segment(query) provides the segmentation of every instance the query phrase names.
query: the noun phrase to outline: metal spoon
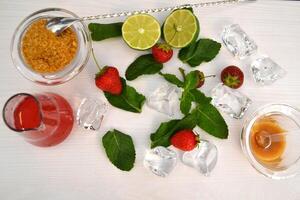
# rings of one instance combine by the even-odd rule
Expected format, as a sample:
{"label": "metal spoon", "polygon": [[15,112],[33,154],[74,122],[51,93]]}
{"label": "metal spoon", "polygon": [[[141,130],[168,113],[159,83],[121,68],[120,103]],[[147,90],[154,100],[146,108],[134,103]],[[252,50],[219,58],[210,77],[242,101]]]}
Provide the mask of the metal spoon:
{"label": "metal spoon", "polygon": [[73,24],[79,21],[83,21],[99,19],[112,18],[125,16],[129,16],[137,14],[144,14],[161,12],[170,11],[177,10],[175,9],[192,8],[205,7],[232,3],[249,2],[253,2],[257,0],[218,0],[220,1],[205,2],[194,4],[186,4],[169,7],[161,8],[148,9],[135,11],[128,11],[116,13],[99,15],[95,16],[90,16],[78,18],[64,17],[54,17],[48,20],[47,25],[46,23],[46,28],[57,35],[61,34],[62,32]]}

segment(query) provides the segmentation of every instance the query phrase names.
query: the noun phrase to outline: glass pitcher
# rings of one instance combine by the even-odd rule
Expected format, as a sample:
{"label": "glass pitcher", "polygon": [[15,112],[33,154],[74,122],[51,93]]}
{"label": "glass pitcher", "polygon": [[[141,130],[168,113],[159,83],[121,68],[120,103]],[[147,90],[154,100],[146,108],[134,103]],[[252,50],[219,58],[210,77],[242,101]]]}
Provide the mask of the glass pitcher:
{"label": "glass pitcher", "polygon": [[12,130],[21,133],[19,134],[25,138],[25,140],[34,145],[42,147],[47,147],[56,145],[62,142],[70,133],[72,129],[74,120],[73,111],[69,103],[61,96],[53,93],[30,94],[24,93],[19,93],[8,99],[3,108],[3,118],[6,125]]}

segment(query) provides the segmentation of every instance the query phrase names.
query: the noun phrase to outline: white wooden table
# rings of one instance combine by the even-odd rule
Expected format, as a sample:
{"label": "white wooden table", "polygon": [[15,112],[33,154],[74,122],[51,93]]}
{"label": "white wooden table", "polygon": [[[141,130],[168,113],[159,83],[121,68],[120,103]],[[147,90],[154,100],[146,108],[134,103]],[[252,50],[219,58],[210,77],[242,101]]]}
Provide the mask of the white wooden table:
{"label": "white wooden table", "polygon": [[[228,140],[219,140],[201,132],[201,137],[212,141],[217,145],[219,152],[218,164],[210,177],[206,177],[179,162],[171,175],[166,178],[157,177],[143,167],[143,157],[146,150],[149,146],[149,134],[157,128],[161,121],[168,121],[168,117],[151,110],[145,106],[141,115],[134,114],[117,109],[111,108],[99,132],[89,132],[78,128],[60,145],[49,148],[39,148],[26,143],[21,137],[4,127],[2,118],[0,124],[0,200],[27,199],[48,200],[67,199],[188,199],[241,199],[245,200],[262,199],[284,199],[295,200],[300,199],[300,176],[288,180],[276,181],[266,178],[255,171],[250,165],[241,151],[239,139],[243,120],[234,120],[224,115],[229,125],[230,135]],[[198,68],[209,74],[219,74],[222,68],[233,63],[242,67],[246,75],[245,86],[240,90],[247,94],[254,102],[248,114],[252,112],[259,106],[271,102],[284,102],[300,107],[300,70],[299,61],[300,39],[300,2],[294,1],[259,1],[253,4],[210,8],[195,10],[201,25],[201,37],[210,37],[220,41],[220,33],[224,25],[237,22],[258,44],[260,52],[268,55],[288,71],[287,76],[270,87],[259,87],[254,84],[249,72],[249,67],[233,58],[224,46],[215,61],[203,65]],[[82,96],[92,95],[103,98],[102,92],[94,86],[93,79],[97,69],[91,60],[86,67],[77,77],[65,84],[53,87],[39,86],[23,78],[14,67],[10,58],[10,41],[15,28],[22,19],[32,12],[42,8],[51,7],[62,7],[73,11],[81,16],[101,13],[154,7],[169,6],[183,1],[133,0],[128,1],[118,0],[68,0],[46,0],[42,1],[32,0],[0,0],[0,64],[1,68],[0,79],[0,106],[2,107],[6,99],[18,92],[29,92],[50,91],[60,93],[71,101],[78,101]],[[128,173],[123,172],[114,167],[108,160],[100,143],[100,139],[105,132],[113,127],[132,135],[136,147],[137,157],[134,169]],[[94,44],[96,55],[102,65],[108,64],[118,66],[121,74],[124,75],[125,69],[141,52],[135,51],[128,48],[121,39],[113,39]],[[146,96],[164,81],[159,76],[145,76],[129,83]],[[165,65],[164,72],[177,73],[177,68],[182,65],[175,56],[172,60]],[[220,80],[216,79],[208,79],[203,91],[207,92]],[[162,23],[167,13],[156,15]],[[105,22],[119,21],[116,19]]]}

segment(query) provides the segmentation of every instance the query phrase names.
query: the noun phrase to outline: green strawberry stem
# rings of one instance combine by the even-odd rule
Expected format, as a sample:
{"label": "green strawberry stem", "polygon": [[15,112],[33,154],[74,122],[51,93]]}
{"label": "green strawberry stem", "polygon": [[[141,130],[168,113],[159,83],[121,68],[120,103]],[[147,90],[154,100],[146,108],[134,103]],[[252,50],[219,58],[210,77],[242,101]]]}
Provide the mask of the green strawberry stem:
{"label": "green strawberry stem", "polygon": [[96,65],[100,72],[102,70],[95,56],[93,48],[92,47],[91,51],[93,59]]}
{"label": "green strawberry stem", "polygon": [[200,79],[202,80],[206,78],[212,77],[216,77],[216,75],[207,75],[209,76],[205,76]]}

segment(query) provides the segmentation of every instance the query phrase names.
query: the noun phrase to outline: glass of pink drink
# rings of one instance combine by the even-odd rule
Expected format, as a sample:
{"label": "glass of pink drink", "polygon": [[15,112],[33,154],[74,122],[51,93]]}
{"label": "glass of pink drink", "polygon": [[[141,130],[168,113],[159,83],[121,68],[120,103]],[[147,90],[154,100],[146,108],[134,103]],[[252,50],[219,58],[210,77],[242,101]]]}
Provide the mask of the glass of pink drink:
{"label": "glass of pink drink", "polygon": [[25,140],[34,145],[42,147],[47,147],[56,145],[62,142],[70,133],[72,129],[74,120],[72,108],[66,100],[59,95],[52,93],[33,94],[35,95],[24,93],[20,93],[11,97],[4,106],[3,111],[3,119],[7,126],[12,130],[21,133],[19,134],[25,138]]}

